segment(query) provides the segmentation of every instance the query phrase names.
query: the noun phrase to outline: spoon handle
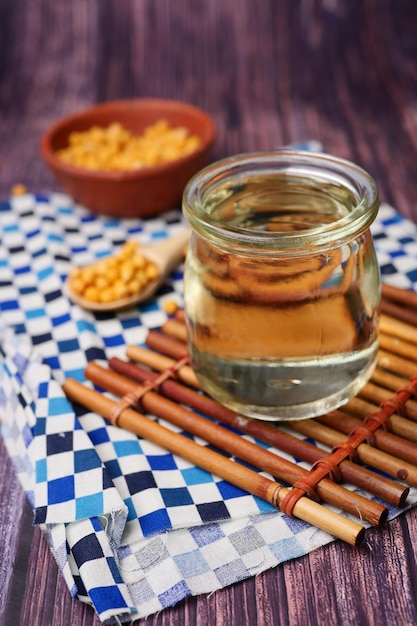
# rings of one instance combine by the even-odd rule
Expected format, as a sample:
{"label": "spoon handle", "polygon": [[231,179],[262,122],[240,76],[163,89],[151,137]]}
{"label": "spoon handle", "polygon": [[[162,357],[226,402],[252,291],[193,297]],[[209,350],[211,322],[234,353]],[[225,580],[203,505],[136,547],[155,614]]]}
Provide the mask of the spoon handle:
{"label": "spoon handle", "polygon": [[191,231],[188,229],[178,234],[159,241],[143,248],[143,252],[147,257],[158,259],[158,263],[162,274],[167,275],[178,265],[185,255],[185,248],[190,240]]}

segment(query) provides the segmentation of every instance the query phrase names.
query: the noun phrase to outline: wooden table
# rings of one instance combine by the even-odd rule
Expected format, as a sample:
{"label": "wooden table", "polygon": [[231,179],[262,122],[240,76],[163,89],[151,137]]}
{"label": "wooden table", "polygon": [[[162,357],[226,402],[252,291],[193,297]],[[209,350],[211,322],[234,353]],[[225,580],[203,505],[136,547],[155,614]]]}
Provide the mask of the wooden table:
{"label": "wooden table", "polygon": [[[14,184],[22,183],[35,192],[57,188],[39,157],[38,140],[50,123],[64,115],[95,102],[117,98],[156,97],[183,99],[207,109],[214,117],[219,128],[214,158],[238,152],[272,148],[309,139],[319,140],[327,152],[355,161],[375,176],[382,200],[392,203],[404,215],[417,221],[417,3],[413,0],[215,0],[74,0],[70,2],[2,0],[0,14],[0,196],[5,199]],[[403,514],[384,528],[369,531],[367,544],[358,550],[336,542],[251,579],[205,597],[191,598],[174,608],[140,621],[141,626],[207,624],[290,625],[347,624],[405,626],[417,624],[416,582],[417,576],[417,514],[415,510]],[[100,624],[91,608],[72,600],[39,529],[31,526],[32,515],[0,440],[0,621],[2,625],[59,626]]]}

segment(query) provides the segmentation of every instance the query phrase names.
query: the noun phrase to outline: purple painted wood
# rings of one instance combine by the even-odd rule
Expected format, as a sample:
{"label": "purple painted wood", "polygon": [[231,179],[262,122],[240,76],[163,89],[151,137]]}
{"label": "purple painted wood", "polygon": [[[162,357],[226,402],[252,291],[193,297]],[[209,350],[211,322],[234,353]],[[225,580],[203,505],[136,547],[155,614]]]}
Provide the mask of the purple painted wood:
{"label": "purple painted wood", "polygon": [[[198,3],[193,0],[74,0],[70,2],[2,0],[0,8],[0,197],[6,197],[14,183],[22,182],[35,192],[57,188],[39,157],[38,141],[50,123],[64,115],[101,100],[147,96],[177,98],[200,105],[214,115],[219,129],[215,158],[242,151],[265,149],[313,138],[321,141],[326,151],[351,159],[366,168],[376,179],[383,200],[393,203],[403,214],[417,221],[416,186],[417,150],[417,3],[413,0],[302,0],[298,2],[278,2],[274,0],[212,0]],[[415,582],[417,578],[417,514],[411,510],[383,528],[369,531],[368,545],[356,550],[337,542],[253,578],[206,597],[192,598],[174,608],[140,621],[141,626],[179,626],[211,624],[289,625],[417,625]],[[39,529],[31,527],[31,514],[0,440],[0,624],[22,626],[98,626],[99,622],[90,608],[72,600]]]}

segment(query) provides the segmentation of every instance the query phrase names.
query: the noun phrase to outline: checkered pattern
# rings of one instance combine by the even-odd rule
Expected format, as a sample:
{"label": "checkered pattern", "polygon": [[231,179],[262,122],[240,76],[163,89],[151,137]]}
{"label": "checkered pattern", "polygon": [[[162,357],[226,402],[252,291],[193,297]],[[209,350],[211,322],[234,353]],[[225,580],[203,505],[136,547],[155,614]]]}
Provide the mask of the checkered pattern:
{"label": "checkered pattern", "polygon": [[[85,264],[109,253],[133,235],[145,243],[173,234],[185,227],[179,209],[150,220],[118,220],[94,216],[64,195],[35,196],[29,194],[0,204],[0,300],[1,322],[0,408],[2,436],[34,512],[35,522],[42,528],[72,595],[93,605],[102,621],[132,620],[171,606],[186,596],[210,592],[256,574],[331,541],[332,537],[300,521],[283,515],[264,502],[144,440],[106,423],[100,416],[77,407],[71,407],[63,395],[60,384],[68,376],[84,381],[83,369],[89,360],[106,361],[113,356],[125,357],[125,344],[142,344],[148,330],[161,326],[166,318],[162,304],[167,299],[182,303],[182,273],[178,270],[150,303],[115,314],[89,313],[72,304],[65,293],[64,282],[72,263]],[[400,217],[391,207],[383,206],[373,228],[383,279],[403,287],[417,286],[417,226]],[[409,504],[417,502],[417,490],[411,489]],[[400,512],[391,508],[390,517]]]}

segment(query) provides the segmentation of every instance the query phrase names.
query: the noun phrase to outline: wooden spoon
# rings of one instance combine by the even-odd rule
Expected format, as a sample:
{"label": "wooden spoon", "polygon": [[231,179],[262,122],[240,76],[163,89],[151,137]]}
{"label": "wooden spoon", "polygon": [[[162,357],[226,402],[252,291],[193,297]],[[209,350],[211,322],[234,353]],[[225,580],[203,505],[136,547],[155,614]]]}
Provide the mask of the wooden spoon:
{"label": "wooden spoon", "polygon": [[[95,302],[87,299],[73,289],[71,283],[71,276],[67,277],[66,286],[67,292],[72,301],[82,307],[94,311],[113,311],[137,304],[150,298],[165,281],[174,268],[180,263],[184,256],[184,251],[190,237],[190,231],[186,230],[177,235],[160,240],[156,243],[139,248],[139,253],[143,256],[155,263],[158,269],[158,276],[147,284],[140,292],[124,298],[107,302]],[[91,267],[103,262],[102,260],[92,263]]]}

